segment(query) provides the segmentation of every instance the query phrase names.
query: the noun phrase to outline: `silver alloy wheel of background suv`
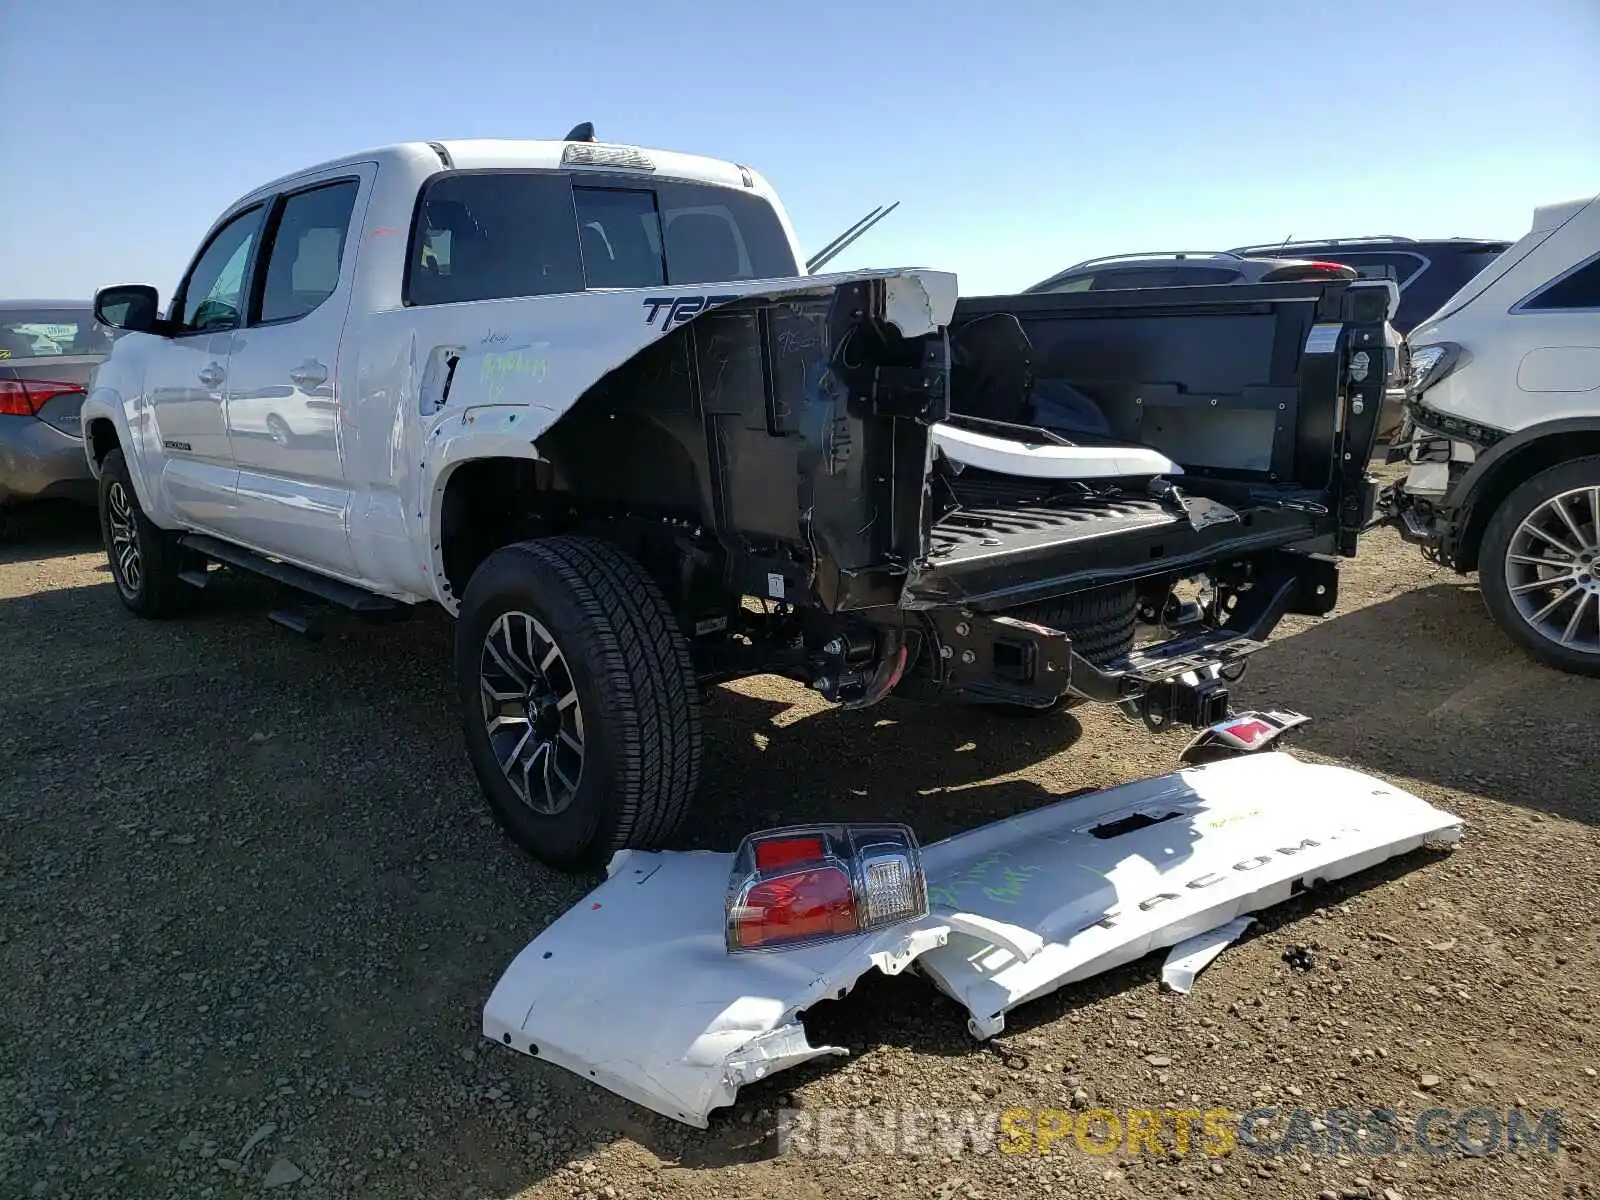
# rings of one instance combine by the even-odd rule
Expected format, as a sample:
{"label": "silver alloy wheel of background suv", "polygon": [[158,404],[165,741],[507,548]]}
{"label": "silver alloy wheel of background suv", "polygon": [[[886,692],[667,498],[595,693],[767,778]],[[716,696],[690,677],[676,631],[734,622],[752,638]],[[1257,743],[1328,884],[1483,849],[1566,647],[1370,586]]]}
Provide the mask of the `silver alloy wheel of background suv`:
{"label": "silver alloy wheel of background suv", "polygon": [[1600,655],[1600,484],[1567,490],[1541,503],[1519,523],[1510,541],[1504,565],[1506,583],[1513,604],[1528,626],[1542,637],[1562,647],[1586,654]]}

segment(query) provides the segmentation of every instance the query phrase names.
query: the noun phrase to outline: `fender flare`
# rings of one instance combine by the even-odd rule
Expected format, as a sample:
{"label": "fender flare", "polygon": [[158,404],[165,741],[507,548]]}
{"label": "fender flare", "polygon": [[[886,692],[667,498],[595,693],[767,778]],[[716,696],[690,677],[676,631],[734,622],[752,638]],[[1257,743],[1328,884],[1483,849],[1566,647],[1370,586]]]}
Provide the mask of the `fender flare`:
{"label": "fender flare", "polygon": [[517,427],[536,428],[527,405],[510,404],[472,407],[436,427],[429,436],[414,519],[419,523],[416,531],[427,538],[427,584],[434,599],[454,616],[460,604],[449,583],[443,560],[443,499],[451,478],[459,467],[471,462],[492,459],[518,459],[531,462],[543,460],[535,440]]}
{"label": "fender flare", "polygon": [[1545,421],[1508,434],[1479,456],[1453,491],[1451,506],[1455,511],[1451,534],[1450,556],[1462,571],[1476,568],[1478,546],[1493,511],[1493,506],[1486,508],[1478,502],[1485,494],[1498,495],[1497,482],[1505,477],[1504,472],[1512,470],[1516,461],[1537,445],[1582,434],[1600,436],[1600,414]]}
{"label": "fender flare", "polygon": [[146,476],[144,455],[128,424],[125,407],[120,395],[109,389],[92,388],[81,407],[80,416],[85,456],[91,473],[97,483],[101,476],[101,467],[94,454],[93,426],[102,421],[111,424],[118,448],[122,450],[140,508],[148,516],[156,508],[154,490]]}

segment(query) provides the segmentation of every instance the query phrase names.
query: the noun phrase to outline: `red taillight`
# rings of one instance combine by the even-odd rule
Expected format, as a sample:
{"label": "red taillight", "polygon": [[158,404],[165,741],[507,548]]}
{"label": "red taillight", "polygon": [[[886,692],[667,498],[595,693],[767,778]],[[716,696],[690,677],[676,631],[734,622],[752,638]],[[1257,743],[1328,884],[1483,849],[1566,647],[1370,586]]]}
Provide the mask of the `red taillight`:
{"label": "red taillight", "polygon": [[794,864],[820,861],[824,856],[824,846],[821,837],[802,837],[775,839],[756,843],[754,855],[757,869],[763,871]]}
{"label": "red taillight", "polygon": [[83,386],[69,383],[34,380],[14,380],[0,380],[0,414],[18,416],[35,416],[51,401],[60,396],[83,392]]}
{"label": "red taillight", "polygon": [[829,825],[773,830],[747,836],[736,854],[726,901],[726,945],[729,951],[778,948],[849,935],[906,921],[927,914],[926,888],[918,842],[904,825]]}
{"label": "red taillight", "polygon": [[859,931],[850,877],[838,866],[812,868],[756,883],[744,892],[733,930],[737,947],[747,949],[776,944],[848,935]]}

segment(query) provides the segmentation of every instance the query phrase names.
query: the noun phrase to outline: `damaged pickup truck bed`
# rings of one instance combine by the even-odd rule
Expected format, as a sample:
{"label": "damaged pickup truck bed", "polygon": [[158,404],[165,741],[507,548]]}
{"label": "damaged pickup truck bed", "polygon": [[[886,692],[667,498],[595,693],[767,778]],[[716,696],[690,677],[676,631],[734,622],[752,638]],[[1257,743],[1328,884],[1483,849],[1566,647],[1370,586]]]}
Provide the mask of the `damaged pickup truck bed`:
{"label": "damaged pickup truck bed", "polygon": [[[100,320],[124,330],[82,410],[112,573],[123,604],[148,617],[179,611],[221,566],[261,572],[323,602],[378,616],[433,600],[456,618],[455,671],[468,754],[491,807],[514,839],[551,864],[595,864],[617,849],[662,845],[683,818],[700,777],[700,689],[719,680],[777,672],[851,707],[912,691],[1028,713],[1085,701],[1117,704],[1155,729],[1208,726],[1227,714],[1227,685],[1285,612],[1324,614],[1336,603],[1336,557],[1352,554],[1373,502],[1366,470],[1385,387],[1388,291],[1341,281],[957,300],[954,277],[920,269],[806,276],[779,199],[749,167],[579,138],[552,142],[418,142],[347,157],[262,186],[219,218],[163,316],[151,287],[106,288],[96,300]],[[277,616],[302,631],[316,622],[298,609]]]}

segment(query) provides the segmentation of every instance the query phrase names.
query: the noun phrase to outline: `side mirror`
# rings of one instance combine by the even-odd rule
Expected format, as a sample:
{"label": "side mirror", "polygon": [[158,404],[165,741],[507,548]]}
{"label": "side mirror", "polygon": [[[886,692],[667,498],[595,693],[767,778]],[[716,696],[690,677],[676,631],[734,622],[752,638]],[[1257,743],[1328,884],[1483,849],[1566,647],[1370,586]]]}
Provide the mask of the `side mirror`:
{"label": "side mirror", "polygon": [[160,324],[158,291],[147,285],[119,285],[101,289],[96,294],[94,304],[94,317],[102,324],[118,330],[141,332],[156,332]]}

